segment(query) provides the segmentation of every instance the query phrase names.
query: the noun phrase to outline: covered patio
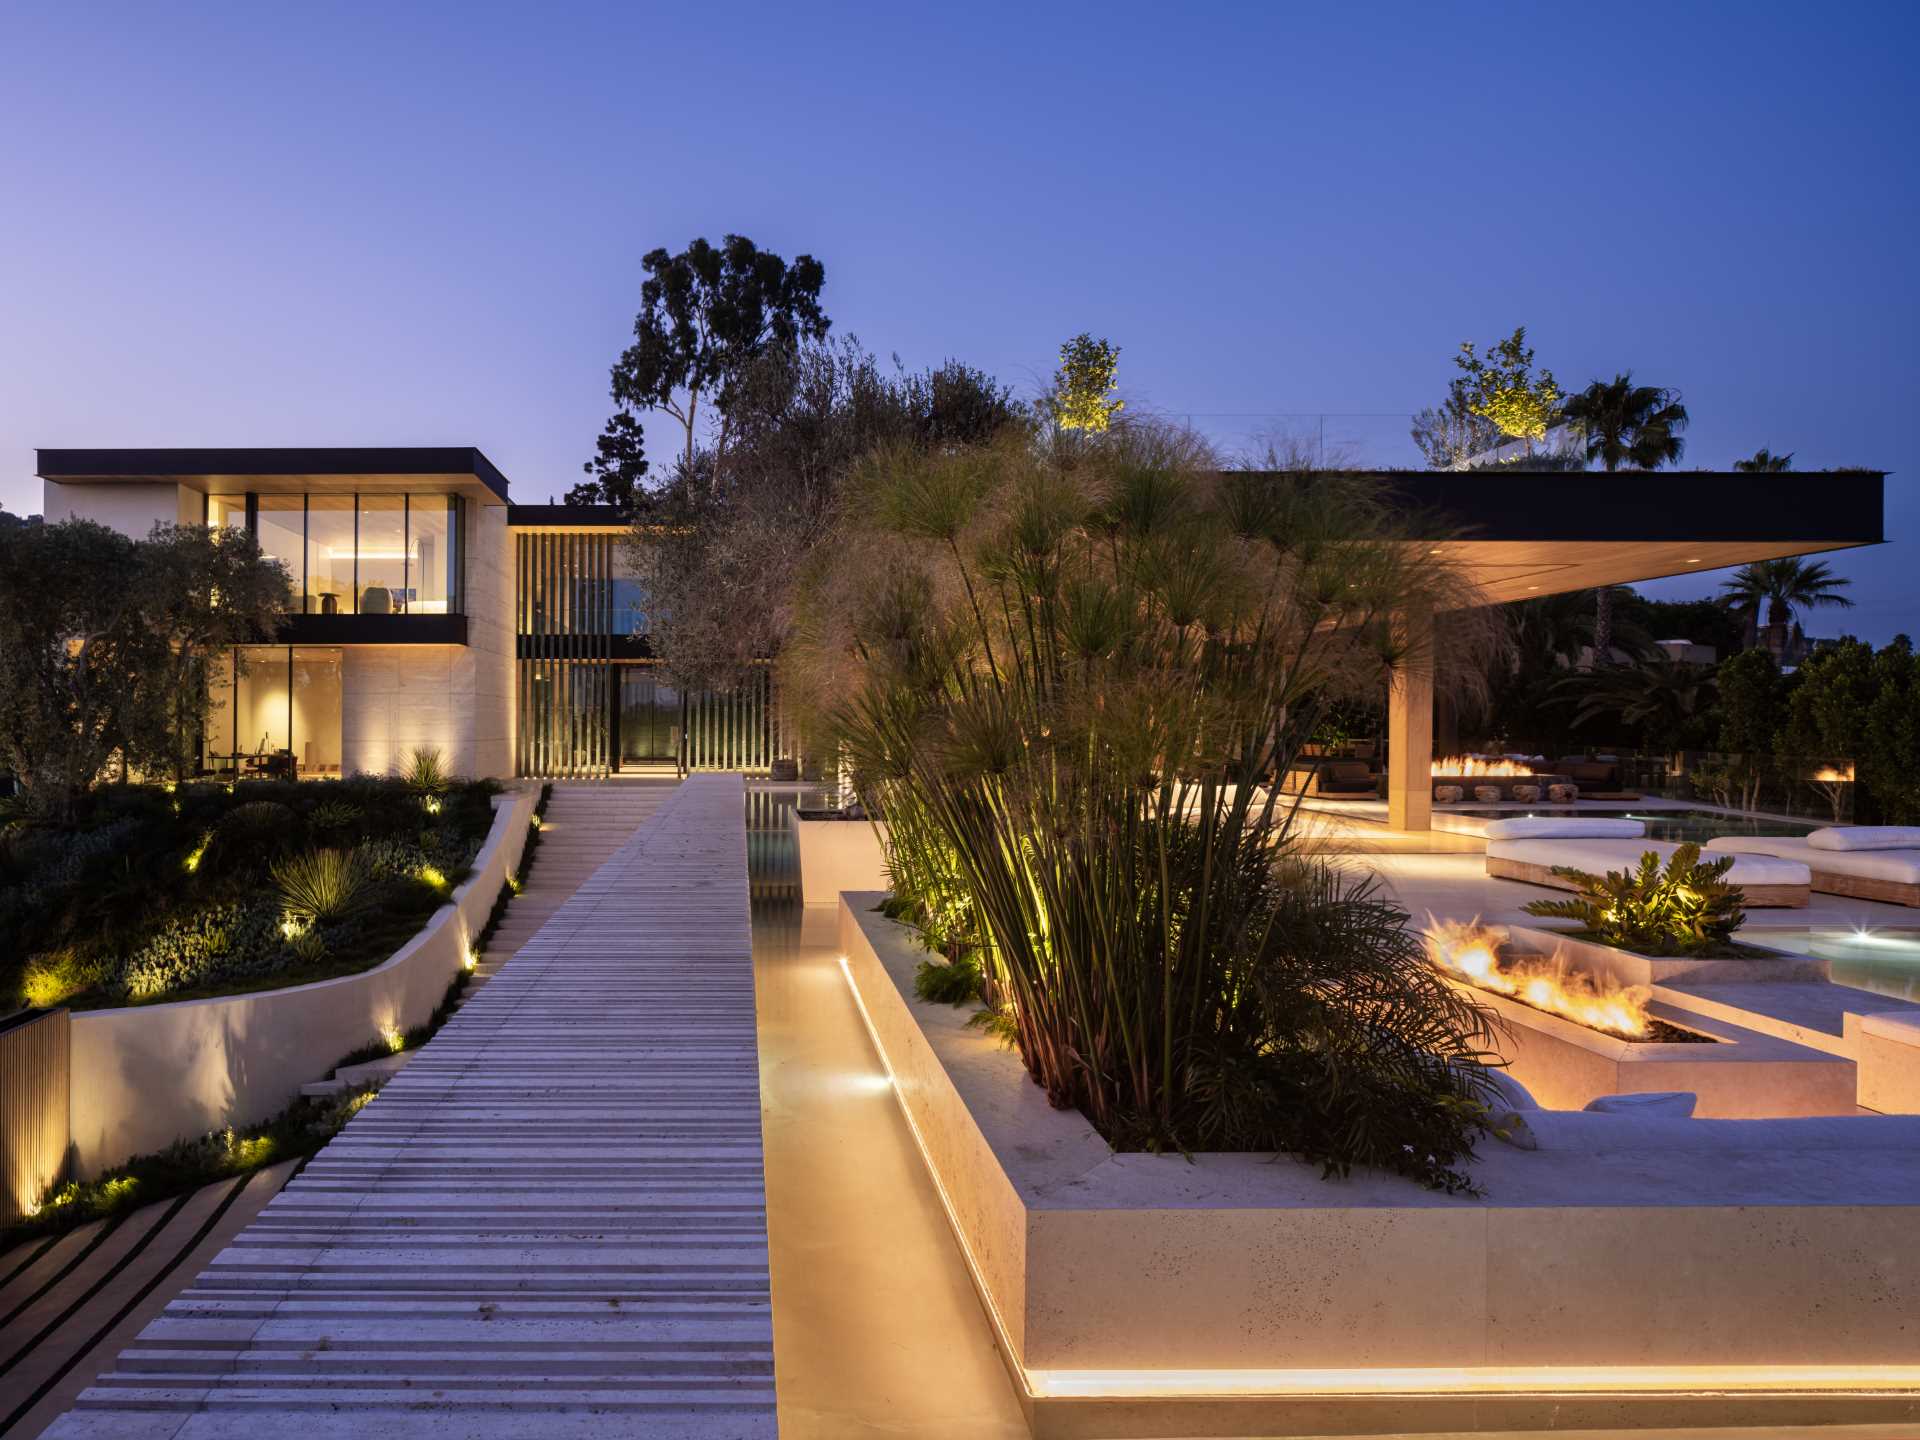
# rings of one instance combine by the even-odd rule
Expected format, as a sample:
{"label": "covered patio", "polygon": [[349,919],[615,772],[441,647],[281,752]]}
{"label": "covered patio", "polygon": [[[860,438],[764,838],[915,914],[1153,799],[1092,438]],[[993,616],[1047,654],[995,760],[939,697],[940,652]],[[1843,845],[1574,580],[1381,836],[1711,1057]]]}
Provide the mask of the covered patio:
{"label": "covered patio", "polygon": [[[1766,473],[1692,471],[1596,473],[1529,472],[1517,468],[1494,471],[1396,473],[1385,477],[1403,504],[1428,527],[1433,551],[1458,563],[1490,602],[1501,603],[1719,569],[1758,561],[1880,544],[1884,539],[1884,473],[1866,470]],[[1413,655],[1390,687],[1387,735],[1387,831],[1418,838],[1431,832],[1435,678],[1430,657],[1433,616],[1404,616]]]}

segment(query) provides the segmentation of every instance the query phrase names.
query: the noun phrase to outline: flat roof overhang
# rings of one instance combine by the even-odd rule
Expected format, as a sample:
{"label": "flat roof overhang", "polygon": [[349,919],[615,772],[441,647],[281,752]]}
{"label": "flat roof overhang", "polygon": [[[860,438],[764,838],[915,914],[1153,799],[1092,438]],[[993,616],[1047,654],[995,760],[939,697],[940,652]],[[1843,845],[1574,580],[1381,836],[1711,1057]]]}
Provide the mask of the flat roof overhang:
{"label": "flat roof overhang", "polygon": [[604,533],[611,530],[626,530],[631,522],[618,507],[609,505],[513,504],[508,508],[508,524],[511,529],[580,533]]}
{"label": "flat roof overhang", "polygon": [[36,476],[60,484],[159,483],[183,485],[205,493],[313,493],[439,491],[461,494],[483,504],[505,504],[509,498],[507,478],[475,447],[332,447],[306,448],[38,449]]}
{"label": "flat roof overhang", "polygon": [[1884,472],[1859,470],[1759,474],[1709,471],[1501,472],[1396,472],[1379,475],[1431,536],[1434,550],[1460,564],[1494,603],[1720,569],[1762,560],[1884,543]]}

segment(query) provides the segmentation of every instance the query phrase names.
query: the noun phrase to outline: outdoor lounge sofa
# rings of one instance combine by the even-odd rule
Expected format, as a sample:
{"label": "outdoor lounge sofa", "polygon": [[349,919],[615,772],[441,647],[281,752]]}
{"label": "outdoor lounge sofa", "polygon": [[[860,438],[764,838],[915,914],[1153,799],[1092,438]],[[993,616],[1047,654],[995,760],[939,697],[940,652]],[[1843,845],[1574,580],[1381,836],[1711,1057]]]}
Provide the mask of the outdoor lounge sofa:
{"label": "outdoor lounge sofa", "polygon": [[1552,766],[1553,770],[1566,776],[1578,789],[1582,799],[1639,799],[1639,791],[1623,788],[1620,763],[1611,757],[1576,755],[1558,758]]}
{"label": "outdoor lounge sofa", "polygon": [[[1678,847],[1673,843],[1645,839],[1643,822],[1626,819],[1565,819],[1520,817],[1489,822],[1484,831],[1487,837],[1485,868],[1489,876],[1568,890],[1576,888],[1570,880],[1552,873],[1556,866],[1565,866],[1596,874],[1635,867],[1649,849],[1665,863]],[[1810,867],[1796,860],[1744,854],[1738,855],[1727,879],[1742,890],[1745,903],[1753,908],[1804,907],[1809,903]]]}
{"label": "outdoor lounge sofa", "polygon": [[1316,758],[1301,761],[1289,770],[1285,789],[1289,792],[1317,796],[1374,797],[1378,791],[1378,776],[1365,759]]}
{"label": "outdoor lounge sofa", "polygon": [[1920,829],[1905,827],[1829,827],[1804,837],[1730,836],[1713,839],[1704,847],[1707,851],[1748,856],[1766,856],[1803,863],[1810,871],[1812,889],[1823,893],[1910,906],[1920,906]]}

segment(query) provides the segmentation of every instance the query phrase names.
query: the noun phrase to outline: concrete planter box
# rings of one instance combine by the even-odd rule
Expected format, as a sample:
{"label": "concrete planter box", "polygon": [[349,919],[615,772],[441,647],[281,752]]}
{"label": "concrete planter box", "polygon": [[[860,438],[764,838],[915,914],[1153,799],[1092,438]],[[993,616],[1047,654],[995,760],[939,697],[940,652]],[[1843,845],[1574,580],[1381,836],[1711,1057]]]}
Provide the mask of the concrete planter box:
{"label": "concrete planter box", "polygon": [[[1524,1151],[1487,1139],[1473,1168],[1488,1197],[1446,1197],[1377,1173],[1327,1183],[1315,1168],[1263,1155],[1117,1155],[1078,1113],[1052,1110],[1015,1055],[966,1025],[966,1011],[914,1001],[911,974],[923,955],[902,928],[871,912],[879,893],[842,895],[839,934],[848,979],[945,1206],[1036,1437],[1372,1433],[1397,1431],[1908,1420],[1920,1414],[1920,1254],[1910,1242],[1920,1211],[1920,1129],[1904,1119],[1679,1122],[1681,1137],[1712,1134],[1737,1151],[1705,1155],[1667,1143],[1618,1153],[1604,1139]],[[1559,1115],[1561,1135],[1640,1136],[1627,1116]],[[1782,1138],[1780,1127],[1841,1127],[1842,1139]]]}
{"label": "concrete planter box", "polygon": [[884,850],[885,823],[862,819],[802,819],[797,811],[791,812],[798,853],[803,903],[833,903],[842,890],[865,891],[888,887]]}
{"label": "concrete planter box", "polygon": [[229,1125],[247,1125],[265,1119],[292,1101],[302,1085],[323,1077],[336,1060],[392,1029],[404,1031],[427,1021],[466,958],[470,941],[482,929],[507,875],[518,866],[537,792],[531,788],[498,797],[494,823],[473,864],[473,873],[408,943],[375,969],[305,985],[224,997],[77,1013],[72,1018],[72,1137],[78,1178],[90,1178],[128,1158]]}
{"label": "concrete planter box", "polygon": [[1611,1036],[1496,994],[1455,982],[1458,989],[1492,1008],[1506,1024],[1497,1047],[1511,1074],[1546,1108],[1579,1110],[1601,1095],[1689,1090],[1698,1096],[1695,1114],[1704,1118],[1764,1118],[1854,1114],[1858,1081],[1854,1061],[1665,1004],[1650,1006],[1657,1018],[1712,1036],[1716,1043],[1637,1042]]}
{"label": "concrete planter box", "polygon": [[1511,944],[1519,951],[1550,956],[1559,951],[1576,968],[1590,974],[1609,976],[1622,985],[1634,985],[1828,981],[1831,964],[1825,959],[1774,952],[1768,957],[1713,959],[1677,957],[1650,957],[1575,937],[1561,929],[1514,924],[1507,927]]}

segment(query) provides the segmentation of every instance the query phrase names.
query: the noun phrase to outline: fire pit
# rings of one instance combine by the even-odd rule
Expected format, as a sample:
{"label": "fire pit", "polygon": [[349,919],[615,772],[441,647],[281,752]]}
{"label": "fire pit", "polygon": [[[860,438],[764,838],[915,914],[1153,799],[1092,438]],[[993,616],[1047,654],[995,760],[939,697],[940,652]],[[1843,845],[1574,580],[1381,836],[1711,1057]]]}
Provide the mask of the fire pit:
{"label": "fire pit", "polygon": [[1478,925],[1430,923],[1426,936],[1429,956],[1440,972],[1504,1021],[1493,1045],[1515,1079],[1548,1107],[1579,1109],[1602,1095],[1664,1091],[1692,1091],[1702,1117],[1749,1118],[1850,1114],[1857,1108],[1854,1062],[1652,999],[1651,986],[1624,984],[1609,975],[1584,973],[1563,953],[1547,956],[1512,953],[1495,932]]}
{"label": "fire pit", "polygon": [[[1496,802],[1516,801],[1533,802],[1556,786],[1571,786],[1570,776],[1536,768],[1532,762],[1508,757],[1455,755],[1435,758],[1429,767],[1436,798],[1445,804],[1456,796],[1442,796],[1441,791],[1454,791],[1484,799],[1480,792],[1489,789],[1497,792]],[[1522,789],[1528,794],[1516,794]]]}

